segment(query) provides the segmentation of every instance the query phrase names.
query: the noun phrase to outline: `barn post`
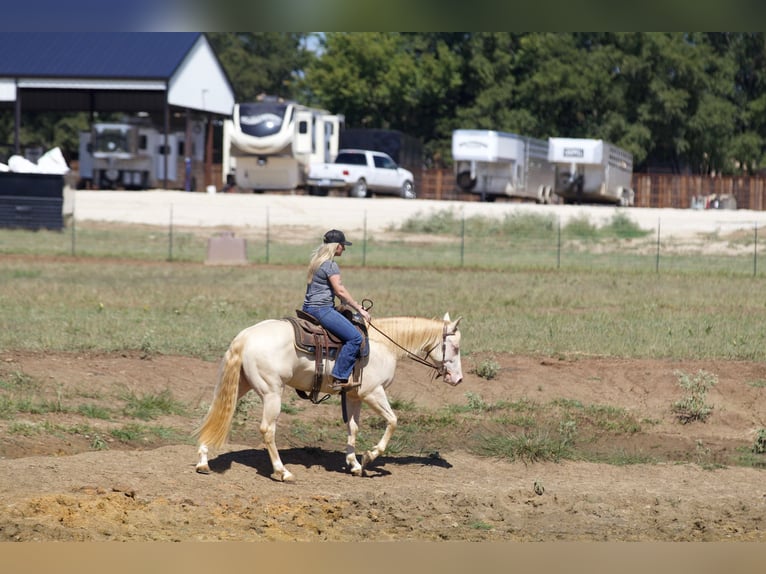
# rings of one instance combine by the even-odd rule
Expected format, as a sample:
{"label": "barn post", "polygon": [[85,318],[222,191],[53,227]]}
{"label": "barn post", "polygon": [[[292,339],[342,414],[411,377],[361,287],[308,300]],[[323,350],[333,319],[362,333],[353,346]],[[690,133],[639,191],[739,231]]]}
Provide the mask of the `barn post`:
{"label": "barn post", "polygon": [[164,141],[163,150],[164,182],[164,189],[168,190],[168,163],[169,143],[170,117],[168,97],[168,90],[169,86],[166,80],[164,106]]}
{"label": "barn post", "polygon": [[14,137],[14,142],[15,154],[19,155],[21,154],[20,145],[20,135],[21,113],[21,94],[18,85],[18,80],[17,78],[15,89],[15,114]]}

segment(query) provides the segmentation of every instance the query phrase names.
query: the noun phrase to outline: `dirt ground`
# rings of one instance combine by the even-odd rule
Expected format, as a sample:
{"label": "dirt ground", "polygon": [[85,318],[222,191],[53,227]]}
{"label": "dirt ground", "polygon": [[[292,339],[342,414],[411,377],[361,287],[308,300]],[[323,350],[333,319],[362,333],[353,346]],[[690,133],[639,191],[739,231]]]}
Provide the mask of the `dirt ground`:
{"label": "dirt ground", "polygon": [[[240,440],[211,455],[211,475],[195,473],[196,452],[192,440],[167,440],[160,446],[109,442],[94,450],[93,436],[55,432],[66,425],[101,423],[72,412],[15,415],[15,420],[0,420],[0,541],[634,541],[766,541],[766,484],[761,467],[721,466],[716,461],[753,446],[757,430],[766,427],[766,366],[759,363],[651,361],[582,357],[564,359],[502,355],[493,357],[500,367],[497,378],[485,380],[470,372],[471,361],[464,358],[465,381],[454,388],[431,378],[424,367],[402,360],[390,396],[432,409],[466,401],[466,393],[478,394],[486,402],[527,399],[540,402],[561,398],[625,408],[647,422],[640,434],[616,439],[627,452],[689,452],[689,462],[615,465],[571,461],[536,463],[491,459],[470,454],[456,441],[417,456],[386,453],[371,466],[367,477],[354,477],[345,472],[343,443],[327,449],[310,448],[289,437],[290,426],[309,424],[319,416],[340,417],[339,404],[301,402],[301,408],[282,416],[279,426],[284,464],[297,476],[295,484],[272,482],[270,464],[260,441],[256,420],[248,421]],[[0,352],[0,381],[22,376],[45,383],[62,400],[72,396],[110,396],[122,388],[144,393],[168,390],[184,404],[203,405],[211,398],[218,365],[186,357]],[[675,370],[693,373],[700,369],[716,374],[719,383],[707,393],[714,410],[707,422],[680,425],[669,408],[681,395]],[[191,433],[197,420],[169,415],[151,424],[183,427]],[[23,421],[47,425],[48,432],[25,434],[8,430]],[[365,411],[361,431],[376,435],[383,431]]]}

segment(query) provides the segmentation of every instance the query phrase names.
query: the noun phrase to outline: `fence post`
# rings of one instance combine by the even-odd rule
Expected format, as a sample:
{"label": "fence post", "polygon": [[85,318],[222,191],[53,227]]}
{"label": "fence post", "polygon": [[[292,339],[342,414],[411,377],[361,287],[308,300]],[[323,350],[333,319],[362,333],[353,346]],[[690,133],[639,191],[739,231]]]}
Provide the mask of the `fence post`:
{"label": "fence post", "polygon": [[461,253],[460,251],[461,259],[461,265],[460,263],[461,269],[464,265],[465,243],[465,213],[463,209],[462,213],[461,226]]}
{"label": "fence post", "polygon": [[76,194],[73,193],[72,196],[73,200],[72,209],[72,217],[71,222],[72,220],[71,243],[71,254],[74,258],[76,250],[75,248],[76,242],[76,205],[75,200]]}
{"label": "fence post", "polygon": [[270,228],[269,209],[269,205],[266,208],[266,234],[265,239],[266,243],[265,250],[265,263],[269,265],[270,259]]}
{"label": "fence post", "polygon": [[756,277],[757,275],[757,257],[758,235],[758,224],[756,221],[754,224],[754,246],[753,269],[753,276]]}
{"label": "fence post", "polygon": [[557,222],[558,223],[557,228],[557,269],[560,269],[561,263],[561,218],[559,215]]}
{"label": "fence post", "polygon": [[173,205],[171,202],[169,213],[169,242],[168,261],[173,261]]}
{"label": "fence post", "polygon": [[655,270],[657,274],[659,272],[660,250],[660,241],[661,233],[660,235],[661,218],[658,218],[657,236],[656,255],[656,259]]}
{"label": "fence post", "polygon": [[362,260],[362,266],[365,267],[366,265],[367,241],[367,210],[364,211],[363,228],[363,242],[362,249],[363,247],[362,255],[363,259]]}

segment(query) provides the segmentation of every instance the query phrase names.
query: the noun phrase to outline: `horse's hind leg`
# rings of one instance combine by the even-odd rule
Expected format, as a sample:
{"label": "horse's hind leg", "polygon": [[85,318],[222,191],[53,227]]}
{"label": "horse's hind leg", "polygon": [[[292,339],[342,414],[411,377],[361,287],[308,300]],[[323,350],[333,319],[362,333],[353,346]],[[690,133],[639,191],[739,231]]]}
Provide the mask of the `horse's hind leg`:
{"label": "horse's hind leg", "polygon": [[378,414],[386,420],[386,428],[383,435],[378,443],[372,448],[363,454],[361,466],[363,471],[371,462],[384,453],[397,425],[397,418],[389,403],[384,387],[380,386],[368,395],[364,397],[364,401]]}
{"label": "horse's hind leg", "polygon": [[263,410],[260,427],[260,431],[269,454],[273,470],[271,477],[273,480],[285,482],[294,482],[294,475],[283,466],[275,441],[277,419],[281,409],[281,393],[269,393],[262,396]]}

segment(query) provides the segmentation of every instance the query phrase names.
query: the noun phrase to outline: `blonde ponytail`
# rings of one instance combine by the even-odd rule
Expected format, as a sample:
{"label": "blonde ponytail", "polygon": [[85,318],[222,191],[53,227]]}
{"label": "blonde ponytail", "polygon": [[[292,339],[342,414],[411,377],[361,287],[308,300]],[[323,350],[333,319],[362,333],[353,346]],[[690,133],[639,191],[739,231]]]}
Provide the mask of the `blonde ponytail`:
{"label": "blonde ponytail", "polygon": [[334,258],[338,243],[329,243],[325,244],[321,244],[313,251],[308,268],[307,277],[307,284],[311,283],[314,275],[318,268],[326,261],[331,260]]}

